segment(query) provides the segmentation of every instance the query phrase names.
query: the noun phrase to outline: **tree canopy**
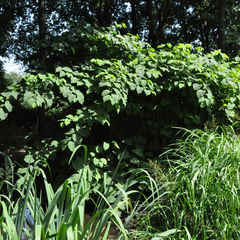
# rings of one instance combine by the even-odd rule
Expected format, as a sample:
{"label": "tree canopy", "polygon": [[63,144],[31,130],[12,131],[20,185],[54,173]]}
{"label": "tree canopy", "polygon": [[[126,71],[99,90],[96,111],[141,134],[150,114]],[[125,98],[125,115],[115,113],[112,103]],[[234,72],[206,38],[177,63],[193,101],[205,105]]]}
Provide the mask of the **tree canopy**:
{"label": "tree canopy", "polygon": [[[121,31],[122,34],[129,33],[140,36],[141,40],[149,43],[155,48],[161,44],[171,42],[174,46],[178,43],[191,43],[196,46],[200,46],[204,48],[205,52],[209,52],[215,49],[220,49],[231,57],[235,57],[238,53],[239,37],[238,31],[239,25],[239,1],[214,0],[208,1],[193,1],[185,0],[173,1],[169,0],[165,1],[160,0],[156,1],[152,0],[139,1],[133,0],[128,1],[122,0],[89,0],[85,1],[77,0],[58,0],[50,1],[46,0],[32,1],[33,0],[23,1],[8,0],[0,3],[1,31],[0,39],[1,51],[1,56],[15,55],[17,60],[21,60],[31,68],[35,68],[37,62],[41,61],[41,54],[44,54],[46,59],[50,58],[53,50],[60,50],[66,53],[63,47],[70,47],[74,53],[79,46],[71,46],[74,36],[65,35],[67,30],[72,28],[73,25],[81,27],[83,21],[90,23],[89,27],[94,28],[95,26],[108,27],[116,23],[125,23],[127,27]],[[59,40],[64,37],[68,38]]]}

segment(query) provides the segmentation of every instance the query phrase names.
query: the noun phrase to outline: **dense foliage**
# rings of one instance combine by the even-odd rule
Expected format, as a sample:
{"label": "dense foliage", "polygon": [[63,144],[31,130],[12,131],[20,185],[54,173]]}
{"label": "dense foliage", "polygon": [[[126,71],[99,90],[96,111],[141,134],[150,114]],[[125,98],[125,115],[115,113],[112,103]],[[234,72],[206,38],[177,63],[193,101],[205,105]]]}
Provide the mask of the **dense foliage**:
{"label": "dense foliage", "polygon": [[[239,71],[238,62],[229,62],[227,56],[219,51],[214,51],[208,54],[203,54],[201,48],[194,48],[189,44],[180,44],[174,47],[170,44],[162,45],[156,51],[148,43],[140,42],[138,36],[129,35],[121,36],[114,26],[106,31],[99,29],[91,30],[86,27],[82,29],[71,29],[67,34],[75,33],[75,42],[87,40],[88,44],[83,49],[86,55],[86,60],[78,65],[57,67],[56,73],[38,74],[27,74],[20,82],[16,82],[1,94],[0,118],[6,122],[8,113],[12,111],[16,101],[21,102],[23,107],[30,109],[45,106],[47,127],[39,133],[43,141],[38,150],[42,149],[46,150],[47,157],[54,159],[50,154],[57,151],[72,151],[80,144],[86,144],[89,149],[89,160],[96,172],[95,176],[97,184],[105,169],[110,172],[114,170],[123,151],[126,150],[124,155],[119,178],[124,181],[120,174],[143,165],[147,158],[155,158],[162,152],[162,147],[168,144],[176,132],[172,127],[179,126],[190,128],[203,127],[205,122],[214,118],[222,124],[236,120],[239,103]],[[83,166],[80,156],[73,161],[74,168],[78,170]],[[25,161],[31,161],[33,153],[31,150]],[[60,158],[61,165],[65,165],[68,160]],[[54,125],[55,133],[51,130]]]}
{"label": "dense foliage", "polygon": [[[33,230],[25,228],[25,232],[30,238],[36,236],[43,238],[69,236],[98,239],[105,226],[109,231],[110,221],[115,222],[125,238],[158,239],[174,233],[174,239],[238,238],[238,185],[237,151],[238,139],[235,133],[213,133],[190,130],[198,128],[203,129],[209,121],[223,126],[238,121],[240,74],[238,51],[239,41],[238,1],[215,0],[209,1],[123,1],[82,0],[66,1],[24,1],[8,0],[0,3],[0,34],[1,56],[5,57],[13,54],[17,60],[23,61],[28,73],[21,77],[14,74],[5,74],[0,61],[0,152],[0,181],[0,235],[19,238],[24,221],[24,213],[27,205],[34,216]],[[92,223],[85,229],[81,217],[86,209],[85,202],[91,200],[98,206],[94,216],[99,220],[99,227],[92,231]],[[128,220],[123,224],[118,211],[122,211],[121,204],[131,208],[130,219],[137,214],[138,231],[133,234],[128,231]],[[154,161],[175,138],[179,127],[188,128],[187,134],[177,134],[181,140],[163,154],[158,162]],[[67,203],[72,206],[70,211],[64,207]],[[136,188],[142,192],[139,197]],[[47,189],[43,194],[39,189]],[[11,155],[12,161],[5,153]],[[42,209],[39,214],[36,208]],[[51,185],[46,180],[51,179]],[[54,217],[58,219],[55,225]]]}

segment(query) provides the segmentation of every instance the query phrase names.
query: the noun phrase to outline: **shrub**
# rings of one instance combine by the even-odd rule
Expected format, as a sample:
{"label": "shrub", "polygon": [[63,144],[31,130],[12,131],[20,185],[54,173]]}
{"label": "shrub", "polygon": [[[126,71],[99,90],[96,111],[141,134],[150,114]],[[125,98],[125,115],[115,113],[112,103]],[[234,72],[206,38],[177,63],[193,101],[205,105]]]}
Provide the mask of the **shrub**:
{"label": "shrub", "polygon": [[[200,47],[195,49],[189,44],[180,44],[174,47],[169,44],[159,46],[158,49],[154,49],[148,44],[140,41],[138,36],[129,35],[121,36],[114,26],[105,30],[96,28],[92,29],[87,28],[70,30],[66,34],[75,36],[71,41],[89,39],[90,44],[84,51],[84,60],[80,61],[79,66],[58,66],[55,73],[37,74],[28,74],[15,87],[11,87],[0,95],[0,117],[3,121],[12,109],[12,101],[19,99],[25,105],[35,108],[40,108],[44,105],[47,116],[51,119],[48,123],[50,127],[51,136],[47,136],[54,140],[54,146],[58,149],[71,152],[80,144],[86,144],[89,148],[89,163],[95,170],[96,185],[105,170],[113,171],[117,165],[121,155],[126,149],[119,173],[124,173],[131,169],[135,169],[143,166],[146,159],[158,156],[164,146],[169,143],[176,132],[171,126],[185,127],[189,129],[197,127],[201,128],[207,120],[214,118],[219,122],[224,123],[234,120],[237,116],[237,110],[239,106],[239,69],[238,62],[230,62],[226,55],[217,50],[205,55]],[[73,161],[75,170],[81,168],[84,156],[80,156]],[[62,166],[66,165],[67,159],[60,159]],[[55,128],[59,123],[63,129]],[[125,179],[120,174],[118,180]],[[43,149],[50,146],[42,145]],[[45,133],[42,137],[47,138]]]}

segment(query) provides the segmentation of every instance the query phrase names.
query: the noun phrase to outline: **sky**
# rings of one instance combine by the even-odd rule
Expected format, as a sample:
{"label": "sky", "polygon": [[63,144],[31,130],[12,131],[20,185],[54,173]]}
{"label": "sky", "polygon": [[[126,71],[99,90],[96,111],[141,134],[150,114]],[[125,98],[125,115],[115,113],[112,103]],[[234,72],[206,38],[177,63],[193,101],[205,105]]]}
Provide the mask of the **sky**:
{"label": "sky", "polygon": [[24,70],[23,65],[22,65],[18,63],[14,62],[14,57],[8,58],[2,58],[1,56],[1,60],[5,61],[4,62],[4,69],[5,69],[7,73],[14,72],[16,72],[21,75],[24,74]]}

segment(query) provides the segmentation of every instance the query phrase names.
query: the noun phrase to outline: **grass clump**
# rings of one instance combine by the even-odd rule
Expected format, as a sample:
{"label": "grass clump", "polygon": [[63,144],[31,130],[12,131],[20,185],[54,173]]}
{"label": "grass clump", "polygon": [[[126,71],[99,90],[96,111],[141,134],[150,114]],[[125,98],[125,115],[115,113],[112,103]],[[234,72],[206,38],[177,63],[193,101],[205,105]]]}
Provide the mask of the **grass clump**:
{"label": "grass clump", "polygon": [[[99,189],[93,188],[92,184],[95,173],[86,162],[80,170],[65,180],[63,184],[54,192],[52,185],[48,181],[43,166],[48,166],[46,162],[39,161],[35,161],[19,172],[16,182],[10,176],[1,182],[2,186],[6,185],[7,192],[0,194],[0,239],[13,240],[47,239],[66,240],[108,240],[111,235],[111,227],[115,225],[116,233],[113,239],[139,239],[139,236],[145,237],[149,235],[151,238],[156,240],[174,233],[175,229],[161,233],[161,235],[137,230],[134,234],[131,230],[133,219],[135,215],[143,215],[160,199],[164,196],[161,189],[147,171],[143,169],[134,170],[128,173],[125,183],[121,184],[114,184],[113,179],[118,170],[118,166],[112,178],[108,177],[107,173],[103,174],[102,184]],[[151,195],[142,202],[131,205],[131,196],[138,193],[136,185],[143,179],[150,183]],[[92,200],[95,207],[94,211],[90,219],[86,220],[86,202]],[[37,192],[36,179],[40,175],[43,179],[44,183],[44,188]],[[11,159],[5,155],[5,160],[8,165],[6,168],[12,167],[11,174],[14,175]],[[120,217],[123,210],[128,213],[127,221]],[[43,205],[42,194],[46,194],[47,204]],[[92,199],[93,194],[97,196],[97,199]],[[80,146],[78,146],[73,153],[74,155]],[[15,192],[19,197],[14,199]],[[86,156],[86,146],[84,146]],[[69,162],[73,159],[71,157]]]}
{"label": "grass clump", "polygon": [[[12,240],[23,239],[51,239],[62,240],[66,239],[77,240],[92,240],[107,239],[112,223],[116,226],[122,239],[128,239],[128,231],[124,228],[122,220],[119,214],[122,208],[128,210],[128,200],[130,195],[136,191],[129,190],[136,182],[132,174],[121,187],[114,186],[110,181],[106,173],[100,190],[92,189],[93,172],[87,164],[75,174],[65,180],[63,184],[55,191],[53,189],[51,185],[48,181],[45,173],[41,165],[43,165],[41,161],[37,161],[28,166],[22,173],[18,173],[19,178],[15,183],[11,183],[7,180],[3,181],[8,190],[6,194],[0,194],[0,239]],[[95,206],[95,210],[91,218],[85,221],[86,201],[92,200]],[[44,183],[44,187],[39,196],[35,180],[37,176],[42,176]],[[42,201],[42,192],[46,192],[47,206],[43,206]],[[99,196],[96,202],[90,197],[93,193]],[[16,191],[19,196],[16,200],[12,197]],[[26,212],[29,212],[30,217],[26,217]]]}
{"label": "grass clump", "polygon": [[155,180],[161,183],[165,182],[172,183],[168,185],[169,193],[162,201],[155,204],[154,211],[145,218],[141,223],[143,228],[150,225],[155,231],[158,230],[175,228],[181,230],[167,238],[172,239],[240,239],[240,223],[239,223],[240,209],[240,137],[234,132],[233,128],[224,129],[219,127],[215,132],[196,130],[191,131],[187,130],[179,142],[170,146],[157,162],[150,162],[155,175]]}

